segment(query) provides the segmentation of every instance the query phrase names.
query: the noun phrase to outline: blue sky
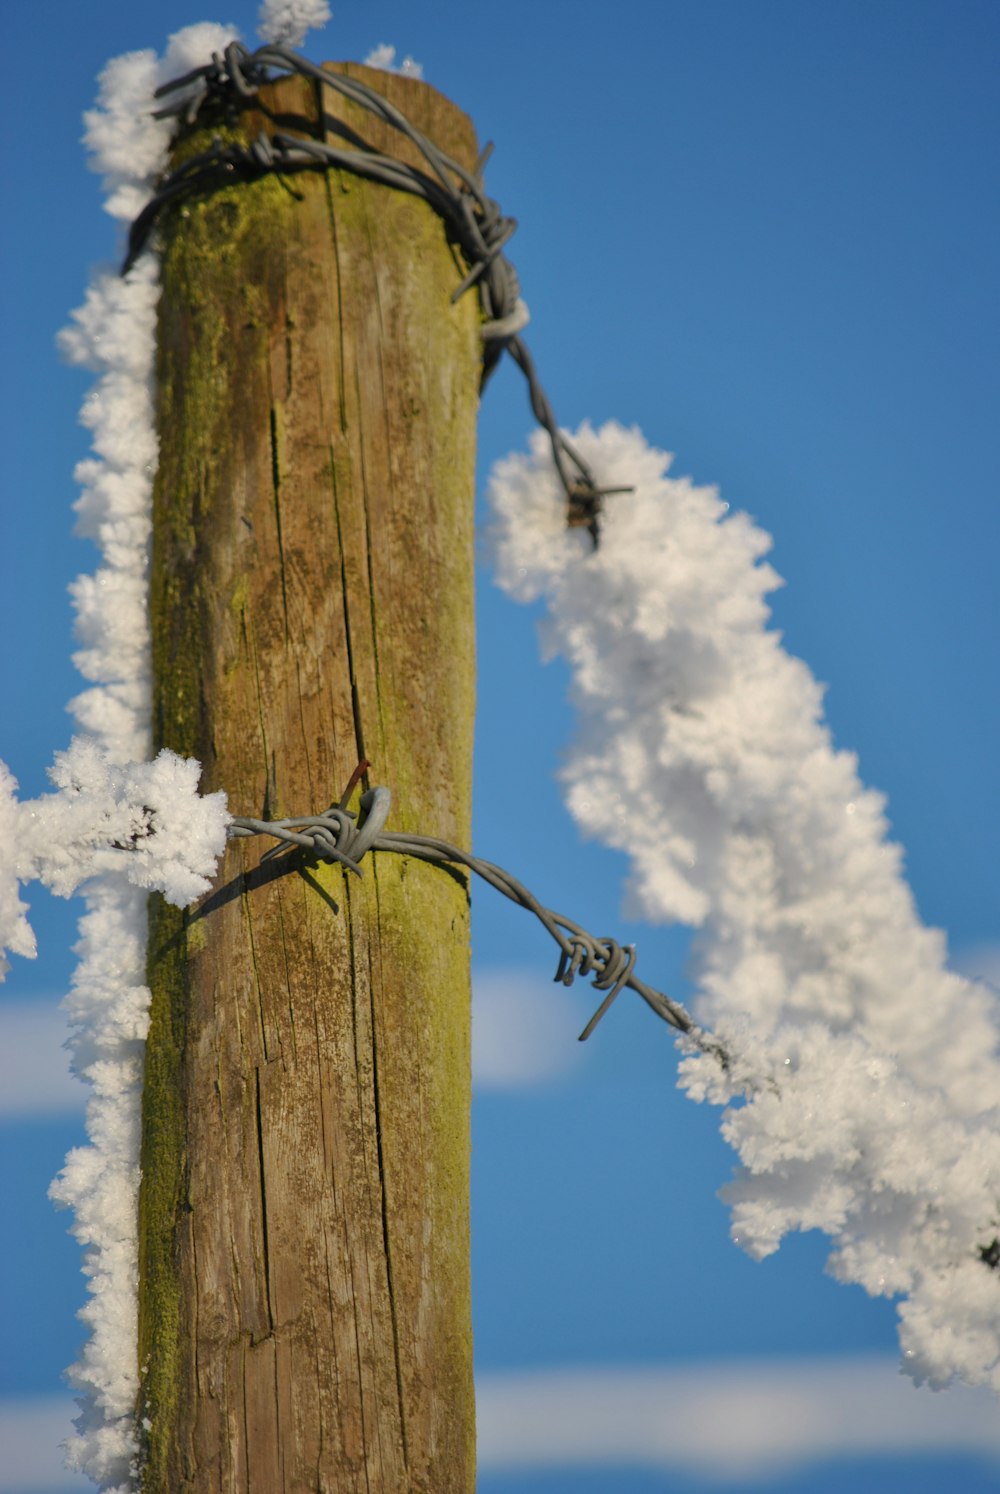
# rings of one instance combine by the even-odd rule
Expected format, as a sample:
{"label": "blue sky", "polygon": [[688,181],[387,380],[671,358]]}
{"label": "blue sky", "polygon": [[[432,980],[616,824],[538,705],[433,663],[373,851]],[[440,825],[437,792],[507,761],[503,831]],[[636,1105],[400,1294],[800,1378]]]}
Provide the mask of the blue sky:
{"label": "blue sky", "polygon": [[[754,516],[775,537],[776,625],[822,681],[837,742],[858,751],[865,780],[883,790],[924,920],[947,929],[956,960],[1000,963],[995,864],[1000,815],[996,780],[997,286],[1000,13],[989,3],[721,3],[564,4],[342,4],[312,55],[359,58],[383,40],[421,60],[427,79],[464,106],[496,149],[487,182],[521,227],[510,249],[534,317],[526,335],[560,420],[634,421],[687,472]],[[474,900],[474,961],[480,976],[480,1031],[494,1034],[474,1106],[473,1250],[476,1341],[490,1451],[481,1475],[482,1494],[677,1494],[705,1486],[792,1490],[994,1488],[976,1397],[916,1393],[899,1409],[893,1307],[824,1277],[822,1239],[796,1238],[759,1266],[733,1247],[717,1191],[733,1169],[713,1112],[678,1095],[670,1038],[640,1003],[622,999],[585,1050],[574,1045],[591,993],[549,985],[554,959],[545,934],[483,887]],[[199,19],[232,20],[252,37],[254,4],[95,3],[20,11],[7,23],[9,116],[15,123],[2,242],[4,323],[0,751],[30,795],[71,730],[64,703],[76,692],[67,584],[94,556],[72,533],[72,467],[87,447],[75,417],[86,381],[59,363],[52,343],[94,265],[117,250],[77,140],[102,62]],[[0,1258],[9,1293],[0,1389],[0,1429],[30,1431],[36,1462],[0,1475],[0,1494],[68,1490],[50,1446],[62,1370],[76,1354],[83,1289],[77,1250],[44,1193],[67,1148],[82,1139],[81,1117],[51,1074],[58,1034],[26,1019],[52,1012],[73,968],[74,908],[30,892],[41,958],[14,968],[0,992],[0,1056],[10,1067],[0,1124],[6,1215]],[[637,942],[644,977],[684,997],[685,934],[628,923],[620,912],[623,857],[579,841],[554,779],[570,724],[561,666],[539,664],[532,615],[497,594],[481,574],[475,847],[585,926]],[[654,1416],[684,1385],[700,1387],[708,1444],[733,1439],[736,1474],[701,1453],[659,1450],[637,1430],[633,1466],[597,1435],[610,1372]],[[518,374],[503,368],[486,394],[480,421],[480,469],[525,442],[531,422]],[[840,1429],[797,1442],[778,1412],[811,1384],[818,1400],[845,1399]],[[740,1443],[726,1389],[734,1378],[765,1397],[755,1412],[786,1456]],[[515,1390],[526,1383],[545,1407],[553,1447],[531,1453]],[[861,1442],[849,1400],[852,1381],[878,1411],[884,1435]],[[556,1447],[568,1399],[578,1419]]]}

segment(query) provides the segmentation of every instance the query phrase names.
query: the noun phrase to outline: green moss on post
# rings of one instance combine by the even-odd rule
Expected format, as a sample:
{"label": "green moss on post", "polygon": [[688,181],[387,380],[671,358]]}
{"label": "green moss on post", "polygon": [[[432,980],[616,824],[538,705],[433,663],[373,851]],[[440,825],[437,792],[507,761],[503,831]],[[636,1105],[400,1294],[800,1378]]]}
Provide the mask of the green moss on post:
{"label": "green moss on post", "polygon": [[[279,876],[247,841],[230,846],[216,890],[184,915],[152,900],[149,975],[153,998],[144,1099],[140,1217],[140,1355],[146,1491],[469,1491],[475,1483],[468,1246],[469,1076],[468,895],[462,882],[422,863],[370,856],[361,882],[334,866],[300,866]],[[475,300],[449,301],[462,272],[439,219],[421,201],[334,171],[234,186],[179,207],[165,226],[158,359],[159,470],[155,492],[152,606],[155,742],[202,760],[204,789],[225,788],[233,813],[275,816],[323,807],[337,798],[361,755],[394,794],[393,825],[469,842],[473,697],[472,496],[479,348]],[[450,154],[471,165],[477,150],[470,124],[439,94],[410,78],[367,76]],[[320,129],[313,89],[296,78],[273,86],[263,103],[307,132]],[[400,150],[385,128],[337,103],[334,111],[374,145]],[[249,138],[267,121],[256,112],[239,123]]]}
{"label": "green moss on post", "polygon": [[163,1445],[176,1423],[181,1386],[181,1362],[179,1337],[181,1281],[176,1270],[172,1230],[164,1224],[180,1217],[185,1193],[184,1121],[181,1100],[181,1070],[188,1002],[185,966],[184,915],[155,894],[150,900],[149,921],[150,968],[156,976],[151,1015],[151,1036],[147,1045],[142,1118],[142,1200],[139,1224],[139,1250],[143,1266],[140,1320],[139,1359],[143,1370],[144,1402],[140,1441],[145,1459],[152,1468],[164,1465],[168,1448]]}

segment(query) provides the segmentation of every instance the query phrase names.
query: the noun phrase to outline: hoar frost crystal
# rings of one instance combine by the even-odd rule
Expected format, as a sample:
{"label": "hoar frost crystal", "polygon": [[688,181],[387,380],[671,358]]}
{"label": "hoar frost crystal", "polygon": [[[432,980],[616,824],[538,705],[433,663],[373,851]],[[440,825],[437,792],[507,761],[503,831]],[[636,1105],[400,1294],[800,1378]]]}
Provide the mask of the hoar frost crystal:
{"label": "hoar frost crystal", "polygon": [[[197,796],[198,765],[163,752],[150,764],[150,676],[147,601],[152,484],[158,456],[151,400],[159,265],[150,251],[122,279],[114,268],[97,272],[61,343],[66,358],[98,374],[80,416],[92,435],[93,456],[79,464],[79,530],[98,544],[103,558],[98,571],[73,583],[80,648],[73,660],[92,685],[70,704],[86,734],[56,759],[54,794],[19,805],[10,773],[0,764],[0,829],[8,829],[4,844],[19,847],[15,864],[0,868],[0,975],[4,973],[3,949],[31,956],[35,945],[17,883],[36,876],[64,895],[79,886],[85,903],[72,992],[67,999],[74,1070],[91,1084],[86,1121],[90,1145],[72,1151],[51,1195],[74,1210],[73,1232],[82,1245],[90,1297],[80,1315],[91,1331],[80,1361],[68,1373],[82,1407],[66,1460],[112,1494],[127,1494],[134,1481],[134,1414],[137,1391],[137,1207],[142,1066],[150,997],[145,985],[146,889],[156,887],[181,905],[204,890],[224,843],[228,819],[223,795]],[[235,37],[234,30],[205,21],[173,35],[162,59],[148,49],[114,58],[101,74],[98,107],[86,114],[86,142],[104,182],[107,212],[125,226],[140,212],[166,163],[173,125],[154,117],[156,87],[208,61]],[[330,15],[325,0],[265,0],[260,12],[263,39],[295,44]]]}
{"label": "hoar frost crystal", "polygon": [[681,1082],[693,1098],[724,1104],[723,1131],[744,1165],[724,1195],[733,1208],[733,1236],[755,1256],[765,1256],[790,1229],[823,1229],[832,1239],[831,1271],[877,1295],[898,1295],[905,1364],[916,1377],[941,1386],[954,1377],[1000,1389],[1000,1279],[980,1258],[998,1233],[1000,1187],[1000,1071],[996,1001],[986,988],[947,970],[944,936],[920,923],[878,795],[860,784],[854,755],[835,750],[822,716],[822,688],[768,627],[767,594],[781,582],[764,558],[772,541],[743,513],[730,513],[715,491],[668,475],[670,457],[614,423],[570,436],[601,485],[633,484],[634,492],[606,499],[599,549],[563,522],[561,493],[543,435],[535,434],[530,455],[507,458],[492,474],[493,552],[499,584],[520,601],[544,600],[543,649],[569,661],[578,729],[561,774],[569,807],[583,830],[630,856],[629,903],[643,917],[695,926],[696,1014],[734,1057],[727,1073],[710,1056],[691,1054],[681,1063]]}

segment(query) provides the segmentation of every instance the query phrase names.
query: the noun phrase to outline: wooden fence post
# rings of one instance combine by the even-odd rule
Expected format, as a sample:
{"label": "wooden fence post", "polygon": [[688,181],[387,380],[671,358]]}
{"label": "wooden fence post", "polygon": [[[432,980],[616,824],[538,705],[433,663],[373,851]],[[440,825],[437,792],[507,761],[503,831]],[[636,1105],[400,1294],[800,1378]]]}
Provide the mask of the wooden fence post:
{"label": "wooden fence post", "polygon": [[[259,841],[231,842],[215,891],[185,913],[151,900],[149,975],[153,998],[144,1092],[140,1213],[140,1417],[146,1494],[198,1491],[470,1491],[475,1484],[468,1241],[469,1086],[468,890],[463,877],[400,856],[367,857],[361,881],[337,865],[302,862],[277,876]],[[424,201],[336,170],[229,185],[176,206],[165,216],[157,375],[160,464],[155,486],[151,608],[154,645],[154,741],[203,762],[203,790],[226,789],[231,812],[272,818],[322,809],[335,801],[362,756],[395,799],[389,825],[469,844],[473,706],[473,460],[481,351],[476,293],[449,300],[465,269],[440,219]],[[334,132],[326,111],[371,144],[421,164],[400,136],[342,99],[296,76],[267,86],[238,121],[203,122],[178,145],[174,162],[205,148],[214,131],[248,140],[262,127]],[[387,94],[443,150],[471,168],[477,149],[469,120],[425,83],[352,65],[336,66]]]}

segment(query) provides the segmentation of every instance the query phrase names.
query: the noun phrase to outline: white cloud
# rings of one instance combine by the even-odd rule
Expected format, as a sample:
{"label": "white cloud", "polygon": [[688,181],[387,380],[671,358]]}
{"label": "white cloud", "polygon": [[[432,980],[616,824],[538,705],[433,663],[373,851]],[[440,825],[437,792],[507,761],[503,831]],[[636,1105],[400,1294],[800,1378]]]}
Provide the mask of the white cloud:
{"label": "white cloud", "polygon": [[68,1054],[63,1046],[69,1034],[67,1016],[60,1010],[40,1001],[6,1001],[0,1004],[0,1119],[9,1120],[16,1117],[35,1118],[45,1115],[83,1110],[87,1095],[87,1087],[70,1073]]}
{"label": "white cloud", "polygon": [[[589,1003],[589,990],[582,1001],[537,969],[490,967],[473,971],[473,1082],[479,1090],[532,1087],[569,1075],[587,1057],[577,1038],[599,997]],[[0,1004],[0,1120],[84,1110],[89,1089],[71,1074],[64,1044],[70,1032],[66,1014],[43,999],[5,1001]]]}
{"label": "white cloud", "polygon": [[591,1007],[573,1000],[566,988],[537,971],[510,967],[495,967],[473,970],[472,1043],[473,1084],[479,1089],[509,1089],[537,1085],[567,1074],[585,1057],[577,1038],[591,1013]]}
{"label": "white cloud", "polygon": [[480,1374],[476,1380],[480,1469],[634,1467],[680,1470],[743,1489],[748,1482],[828,1458],[924,1453],[1000,1456],[1000,1429],[994,1396],[985,1388],[956,1387],[944,1393],[917,1388],[900,1374],[895,1358],[855,1356],[836,1358],[730,1361],[666,1367],[585,1368]]}
{"label": "white cloud", "polygon": [[[587,1057],[577,1038],[599,998],[580,1000],[537,969],[490,967],[473,972],[473,1080],[478,1090],[532,1087],[567,1076]],[[84,1110],[88,1088],[70,1073],[65,1043],[70,1033],[66,1014],[42,998],[35,1000],[6,1000],[0,1004],[0,1120]]]}
{"label": "white cloud", "polygon": [[[915,1388],[899,1371],[894,1357],[846,1356],[837,1358],[749,1360],[663,1366],[625,1366],[481,1373],[477,1377],[478,1464],[481,1471],[556,1468],[639,1468],[680,1471],[735,1489],[830,1458],[929,1454],[1000,1458],[1000,1427],[992,1394],[984,1388],[956,1387],[944,1393]],[[93,1488],[90,1482],[63,1469],[60,1444],[70,1433],[76,1404],[66,1397],[0,1399],[0,1494],[62,1494]]]}
{"label": "white cloud", "polygon": [[76,1490],[94,1492],[94,1486],[88,1478],[66,1471],[60,1444],[72,1433],[72,1419],[78,1412],[75,1402],[65,1396],[0,1401],[0,1494],[67,1494]]}

